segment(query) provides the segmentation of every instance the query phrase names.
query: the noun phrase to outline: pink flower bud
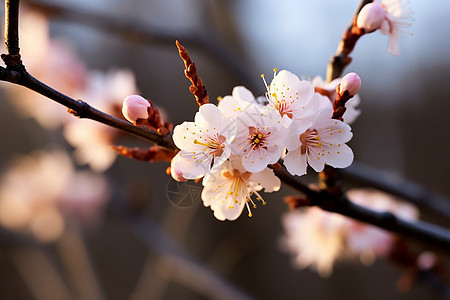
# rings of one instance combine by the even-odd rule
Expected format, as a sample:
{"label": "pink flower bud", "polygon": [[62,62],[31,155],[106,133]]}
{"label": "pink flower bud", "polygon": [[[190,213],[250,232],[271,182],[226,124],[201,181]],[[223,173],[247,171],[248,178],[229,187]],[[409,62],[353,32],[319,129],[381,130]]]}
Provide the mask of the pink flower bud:
{"label": "pink flower bud", "polygon": [[351,96],[353,96],[357,94],[361,86],[361,79],[356,73],[352,72],[344,76],[341,81],[340,88],[340,94],[345,93],[343,92],[348,91]]}
{"label": "pink flower bud", "polygon": [[361,10],[357,18],[357,27],[364,29],[367,32],[371,32],[380,28],[386,16],[386,12],[384,8],[380,4],[374,3],[369,3],[364,6]]}
{"label": "pink flower bud", "polygon": [[147,100],[142,97],[138,95],[130,95],[124,100],[122,110],[123,115],[126,119],[132,123],[136,123],[137,119],[146,119],[149,117],[148,113],[148,109],[151,105]]}

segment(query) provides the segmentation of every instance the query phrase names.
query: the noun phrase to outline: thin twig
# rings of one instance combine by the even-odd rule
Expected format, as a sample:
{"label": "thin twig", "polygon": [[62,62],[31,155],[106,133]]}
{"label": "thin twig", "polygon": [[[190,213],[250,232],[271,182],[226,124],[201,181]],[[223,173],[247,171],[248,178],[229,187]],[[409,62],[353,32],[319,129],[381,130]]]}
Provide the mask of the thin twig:
{"label": "thin twig", "polygon": [[192,84],[189,88],[190,92],[195,96],[196,101],[199,106],[209,103],[209,96],[204,85],[202,81],[198,76],[196,65],[192,61],[186,49],[180,44],[178,40],[176,40],[176,45],[179,51],[179,54],[185,65],[185,76],[190,80]]}
{"label": "thin twig", "polygon": [[85,102],[73,99],[57,91],[38,80],[29,74],[23,66],[11,70],[0,67],[0,80],[9,82],[24,86],[48,98],[69,108],[69,112],[80,118],[85,118],[97,121],[98,122],[121,130],[134,135],[144,140],[149,141],[166,148],[172,151],[176,151],[176,148],[172,141],[170,133],[164,136],[162,136],[152,130],[147,129],[143,127],[138,127],[128,122],[112,116],[96,109]]}
{"label": "thin twig", "polygon": [[373,2],[373,0],[362,0],[359,5],[352,19],[351,23],[344,33],[338,47],[337,52],[332,58],[328,65],[326,81],[329,82],[341,76],[344,69],[351,61],[350,53],[352,52],[359,38],[365,33],[364,30],[359,28],[355,26],[357,17],[362,8],[367,4]]}

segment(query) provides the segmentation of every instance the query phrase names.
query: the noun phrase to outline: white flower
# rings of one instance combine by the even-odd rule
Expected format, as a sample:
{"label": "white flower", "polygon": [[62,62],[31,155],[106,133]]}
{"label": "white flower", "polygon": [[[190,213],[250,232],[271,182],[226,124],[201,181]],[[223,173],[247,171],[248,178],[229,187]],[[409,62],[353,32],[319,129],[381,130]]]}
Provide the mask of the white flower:
{"label": "white flower", "polygon": [[270,164],[276,163],[280,159],[282,151],[284,147],[284,127],[281,122],[281,118],[277,111],[271,107],[268,107],[252,104],[246,106],[245,111],[238,115],[236,119],[238,131],[235,140],[232,145],[233,154],[242,155],[242,162],[245,169],[250,172],[260,172]]}
{"label": "white flower", "polygon": [[[336,86],[341,83],[341,78],[337,78],[329,83],[326,83],[321,76],[317,76],[313,78],[312,83],[316,91],[321,90],[322,93],[327,95],[331,101],[335,101],[337,96],[336,91]],[[346,110],[343,116],[343,119],[346,124],[352,124],[358,117],[362,112],[357,108],[360,103],[360,97],[358,93],[345,103]]]}
{"label": "white flower", "polygon": [[296,122],[291,125],[290,135],[287,139],[286,144],[288,152],[285,157],[284,162],[287,169],[291,174],[300,176],[306,174],[307,165],[309,164],[316,172],[321,172],[326,164],[330,165],[337,168],[344,168],[349,166],[353,160],[353,152],[345,143],[351,139],[352,135],[350,126],[338,120],[331,119],[333,110],[328,106],[320,110],[318,115],[309,127],[307,123],[301,124]]}
{"label": "white flower", "polygon": [[294,74],[288,71],[283,70],[276,74],[277,69],[274,69],[274,77],[270,85],[268,87],[262,74],[262,77],[267,89],[267,99],[272,107],[278,110],[283,119],[283,123],[287,126],[289,125],[291,120],[299,120],[308,116],[311,115],[312,111],[308,109],[308,105],[314,93],[314,89],[311,83],[305,80],[301,80]]}
{"label": "white flower", "polygon": [[236,134],[236,123],[234,118],[225,119],[220,110],[214,104],[206,104],[201,106],[195,117],[195,122],[185,122],[175,127],[173,135],[173,139],[176,145],[180,150],[176,157],[177,164],[176,169],[183,174],[184,179],[195,179],[204,176],[211,168],[212,163],[217,169],[223,162],[227,160],[231,153],[230,145]]}
{"label": "white flower", "polygon": [[345,246],[344,242],[345,218],[340,215],[323,211],[316,207],[312,207],[286,213],[282,218],[282,223],[286,234],[282,240],[283,245],[286,250],[294,255],[294,264],[301,268],[311,267],[317,271],[322,277],[327,277],[331,274],[335,260],[342,255]]}
{"label": "white flower", "polygon": [[265,204],[264,200],[258,192],[264,188],[265,192],[279,191],[281,181],[274,175],[272,170],[266,168],[262,171],[257,173],[249,173],[242,165],[240,156],[231,156],[230,159],[223,164],[220,170],[206,175],[203,180],[204,188],[201,195],[203,202],[206,207],[211,206],[215,217],[220,220],[234,220],[240,216],[245,206],[248,208],[250,218],[252,216],[249,203],[255,207],[256,205],[251,198],[252,194],[256,195],[256,200],[261,201]]}
{"label": "white flower", "polygon": [[[399,33],[407,33],[403,28],[412,25],[408,22],[412,19],[412,10],[407,6],[408,2],[401,0],[376,0],[372,3],[365,5],[361,11],[357,21],[357,26],[371,32],[376,29],[379,29],[382,34],[388,35],[388,46],[387,51],[394,55],[399,55]],[[384,10],[384,15],[381,11]]]}

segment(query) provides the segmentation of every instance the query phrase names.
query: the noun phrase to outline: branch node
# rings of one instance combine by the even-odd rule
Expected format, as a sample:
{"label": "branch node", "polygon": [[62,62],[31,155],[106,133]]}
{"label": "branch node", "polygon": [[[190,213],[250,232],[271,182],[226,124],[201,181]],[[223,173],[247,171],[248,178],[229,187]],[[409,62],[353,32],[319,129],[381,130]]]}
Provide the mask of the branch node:
{"label": "branch node", "polygon": [[71,108],[68,108],[68,112],[76,117],[81,118],[85,118],[86,112],[90,109],[90,105],[87,103],[81,100],[76,100],[76,101],[79,105],[80,103],[79,108],[75,109]]}

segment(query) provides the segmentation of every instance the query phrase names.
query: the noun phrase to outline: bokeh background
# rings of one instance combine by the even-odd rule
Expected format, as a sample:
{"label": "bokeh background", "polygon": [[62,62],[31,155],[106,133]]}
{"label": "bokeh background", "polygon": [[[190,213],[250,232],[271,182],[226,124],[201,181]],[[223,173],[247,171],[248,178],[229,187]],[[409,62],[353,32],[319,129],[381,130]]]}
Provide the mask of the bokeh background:
{"label": "bokeh background", "polygon": [[[293,269],[290,256],[280,250],[281,225],[280,216],[288,209],[282,198],[294,192],[285,186],[280,192],[266,196],[267,206],[255,209],[252,219],[244,216],[233,222],[217,222],[210,209],[202,206],[196,187],[182,187],[180,197],[188,193],[193,201],[184,207],[173,204],[178,187],[165,173],[168,163],[145,163],[121,157],[104,173],[109,183],[110,199],[94,223],[87,226],[69,222],[60,238],[49,243],[39,242],[25,234],[2,228],[0,232],[0,299],[57,299],[63,297],[79,299],[206,299],[230,296],[226,283],[255,299],[440,299],[438,292],[426,283],[419,283],[406,293],[399,293],[394,285],[403,272],[387,261],[377,260],[373,266],[365,267],[356,261],[348,263],[338,262],[331,277],[324,279],[312,271]],[[230,94],[235,85],[245,85],[257,95],[264,95],[264,86],[260,79],[260,73],[270,74],[273,68],[286,69],[305,77],[325,76],[326,66],[358,4],[356,0],[337,1],[331,0],[304,1],[211,0],[121,1],[117,0],[75,1],[64,0],[57,3],[96,15],[111,17],[126,23],[138,24],[165,37],[146,40],[124,33],[118,34],[75,16],[50,14],[50,36],[64,37],[88,68],[104,71],[123,68],[133,71],[140,93],[165,110],[170,121],[176,124],[192,119],[198,107],[188,90],[189,83],[183,73],[184,68],[176,50],[174,37],[186,46],[212,99]],[[400,57],[390,56],[386,51],[387,37],[377,33],[363,36],[352,55],[353,61],[346,71],[356,71],[362,79],[360,118],[352,125],[354,136],[350,144],[358,161],[418,183],[440,194],[450,196],[449,174],[450,162],[449,146],[450,110],[450,46],[448,18],[450,4],[444,1],[427,1],[411,0],[415,21],[407,30],[413,34],[400,37]],[[16,158],[40,149],[52,150],[58,145],[69,151],[74,151],[63,138],[62,129],[45,130],[33,119],[23,117],[7,98],[12,96],[3,90],[0,103],[1,169],[5,173]],[[421,218],[449,227],[449,222],[425,210]],[[149,146],[136,138],[124,137],[120,142],[129,146]],[[43,98],[35,101],[36,106],[50,100]],[[314,174],[305,180],[315,181]],[[83,170],[88,167],[81,165],[76,168]]]}

